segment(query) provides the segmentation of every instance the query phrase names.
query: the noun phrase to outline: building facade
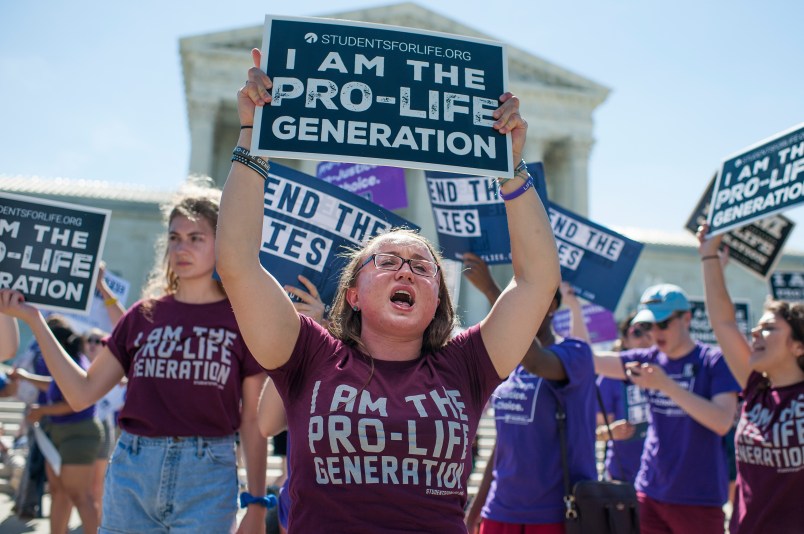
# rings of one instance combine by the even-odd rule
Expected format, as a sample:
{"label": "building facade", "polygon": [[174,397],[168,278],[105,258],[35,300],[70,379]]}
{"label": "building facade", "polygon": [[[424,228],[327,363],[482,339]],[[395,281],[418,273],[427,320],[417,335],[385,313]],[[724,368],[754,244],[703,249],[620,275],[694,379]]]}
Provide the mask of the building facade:
{"label": "building facade", "polygon": [[[530,125],[525,155],[527,161],[544,161],[550,199],[581,215],[588,215],[588,161],[594,142],[593,111],[606,100],[609,89],[525,51],[508,46],[510,90],[522,98],[523,113]],[[262,25],[182,38],[180,48],[191,142],[188,172],[209,176],[222,187],[239,130],[235,96],[251,63],[250,48],[261,47]],[[153,191],[134,186],[66,179],[46,180],[33,177],[0,176],[0,190],[110,209],[113,214],[104,255],[110,270],[132,282],[132,295],[136,298],[154,262],[153,250],[157,239],[165,233],[159,206],[170,199],[170,191]],[[636,306],[643,290],[654,283],[671,282],[686,288],[690,296],[702,296],[701,274],[694,237],[685,232],[665,233],[644,229],[614,228],[625,235],[646,245],[621,299],[615,316],[623,317]],[[414,3],[405,3],[324,16],[424,29],[483,38],[488,36]],[[422,171],[407,169],[406,181],[409,206],[396,212],[421,226],[424,234],[435,241],[436,233]],[[734,265],[726,271],[733,296],[749,299],[754,321],[768,292],[767,282]],[[481,320],[489,308],[485,298],[468,283],[461,284],[458,310],[465,325]],[[780,262],[779,269],[798,270],[804,263],[802,253],[787,253]],[[282,160],[284,164],[315,175],[316,161]],[[491,269],[502,286],[511,275],[510,266],[496,266]],[[691,209],[697,196],[689,200]]]}

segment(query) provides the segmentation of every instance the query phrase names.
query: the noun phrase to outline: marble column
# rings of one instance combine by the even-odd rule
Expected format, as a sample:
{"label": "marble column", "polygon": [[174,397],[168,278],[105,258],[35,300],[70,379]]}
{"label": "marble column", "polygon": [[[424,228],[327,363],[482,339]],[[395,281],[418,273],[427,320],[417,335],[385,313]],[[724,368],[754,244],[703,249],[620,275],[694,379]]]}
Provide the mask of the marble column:
{"label": "marble column", "polygon": [[589,212],[589,178],[588,174],[589,160],[592,148],[594,144],[594,140],[587,138],[571,138],[567,144],[566,149],[566,153],[568,172],[572,182],[571,203],[568,207],[573,211],[582,215],[587,216]]}
{"label": "marble column", "polygon": [[216,123],[221,105],[219,100],[190,98],[188,105],[191,149],[189,167],[189,173],[210,176],[214,176],[214,150]]}
{"label": "marble column", "polygon": [[589,204],[588,193],[588,160],[593,143],[591,139],[567,138],[551,144],[545,156],[545,168],[547,176],[548,190],[551,200],[572,211],[584,216],[588,215]]}

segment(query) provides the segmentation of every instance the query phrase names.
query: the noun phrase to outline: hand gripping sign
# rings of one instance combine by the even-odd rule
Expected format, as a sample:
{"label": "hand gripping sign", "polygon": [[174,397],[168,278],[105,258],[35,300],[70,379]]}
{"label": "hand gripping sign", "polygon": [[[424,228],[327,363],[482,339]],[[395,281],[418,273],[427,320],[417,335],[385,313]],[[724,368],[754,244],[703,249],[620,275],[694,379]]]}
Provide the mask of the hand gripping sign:
{"label": "hand gripping sign", "polygon": [[491,128],[494,120],[491,116],[507,86],[507,62],[505,48],[501,43],[422,30],[339,20],[267,16],[265,22],[261,68],[273,79],[272,102],[256,112],[251,152],[256,155],[284,158],[364,163],[504,177],[513,177],[510,135],[501,135]]}
{"label": "hand gripping sign", "polygon": [[110,216],[110,211],[77,205],[4,193],[0,193],[0,287],[14,289],[24,294],[26,301],[51,310],[76,312],[82,314],[88,313],[94,293],[97,266],[101,258]]}
{"label": "hand gripping sign", "polygon": [[[768,277],[780,258],[785,243],[796,224],[786,217],[778,213],[731,230],[724,234],[722,244],[727,248],[730,257],[754,274],[764,279]],[[689,231],[695,234],[699,226],[706,222],[710,211],[712,195],[715,183],[715,178],[713,178],[692,213],[685,226]]]}
{"label": "hand gripping sign", "polygon": [[[499,195],[496,180],[483,176],[467,175],[439,172],[427,172],[426,177],[429,195],[439,243],[445,258],[461,261],[463,252],[473,252],[490,265],[511,263],[511,250],[506,211],[503,199]],[[542,200],[543,205],[548,205],[546,184],[542,162],[528,163],[529,174],[533,177],[535,190]]]}

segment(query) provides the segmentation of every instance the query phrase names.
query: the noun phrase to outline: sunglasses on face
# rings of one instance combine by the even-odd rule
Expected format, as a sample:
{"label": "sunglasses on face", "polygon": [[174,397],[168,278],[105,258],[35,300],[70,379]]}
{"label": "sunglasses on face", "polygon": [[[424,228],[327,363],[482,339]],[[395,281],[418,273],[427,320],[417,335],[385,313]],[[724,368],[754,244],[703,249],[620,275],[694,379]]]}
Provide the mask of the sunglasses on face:
{"label": "sunglasses on face", "polygon": [[676,319],[680,317],[683,313],[676,312],[668,318],[662,321],[654,323],[639,323],[635,326],[640,328],[646,331],[650,331],[654,325],[661,331],[667,330],[671,322]]}
{"label": "sunglasses on face", "polygon": [[638,324],[630,327],[630,335],[636,338],[641,338],[645,335],[647,335],[650,330],[650,324],[647,329],[642,324]]}
{"label": "sunglasses on face", "polygon": [[102,340],[100,338],[96,337],[91,337],[87,338],[87,343],[92,344],[101,344]]}

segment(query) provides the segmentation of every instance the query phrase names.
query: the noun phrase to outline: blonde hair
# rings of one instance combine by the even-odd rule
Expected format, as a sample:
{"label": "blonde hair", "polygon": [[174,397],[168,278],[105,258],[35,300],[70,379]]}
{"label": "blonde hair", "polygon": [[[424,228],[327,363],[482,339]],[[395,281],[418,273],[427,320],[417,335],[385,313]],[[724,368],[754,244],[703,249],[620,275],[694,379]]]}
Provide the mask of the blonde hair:
{"label": "blonde hair", "polygon": [[[334,336],[347,344],[358,348],[368,354],[367,350],[360,337],[362,320],[360,313],[352,309],[346,298],[347,290],[355,285],[358,272],[369,252],[381,241],[399,237],[415,239],[426,246],[440,270],[442,257],[431,243],[417,232],[404,228],[394,228],[388,232],[372,237],[363,246],[350,249],[344,253],[347,263],[342,272],[334,301],[329,314],[330,330]],[[423,333],[422,353],[433,352],[445,346],[456,323],[455,316],[449,292],[442,271],[439,275],[439,303],[434,317]]]}
{"label": "blonde hair", "polygon": [[[169,202],[161,206],[166,230],[177,216],[182,216],[192,221],[205,220],[210,224],[214,236],[216,232],[221,194],[219,189],[212,187],[212,181],[209,177],[191,176],[181,187]],[[170,267],[167,252],[167,232],[157,240],[155,255],[156,260],[142,291],[142,312],[147,317],[151,317],[157,299],[167,295],[172,295],[177,292],[180,280]],[[219,289],[225,294],[221,281],[217,281]]]}

